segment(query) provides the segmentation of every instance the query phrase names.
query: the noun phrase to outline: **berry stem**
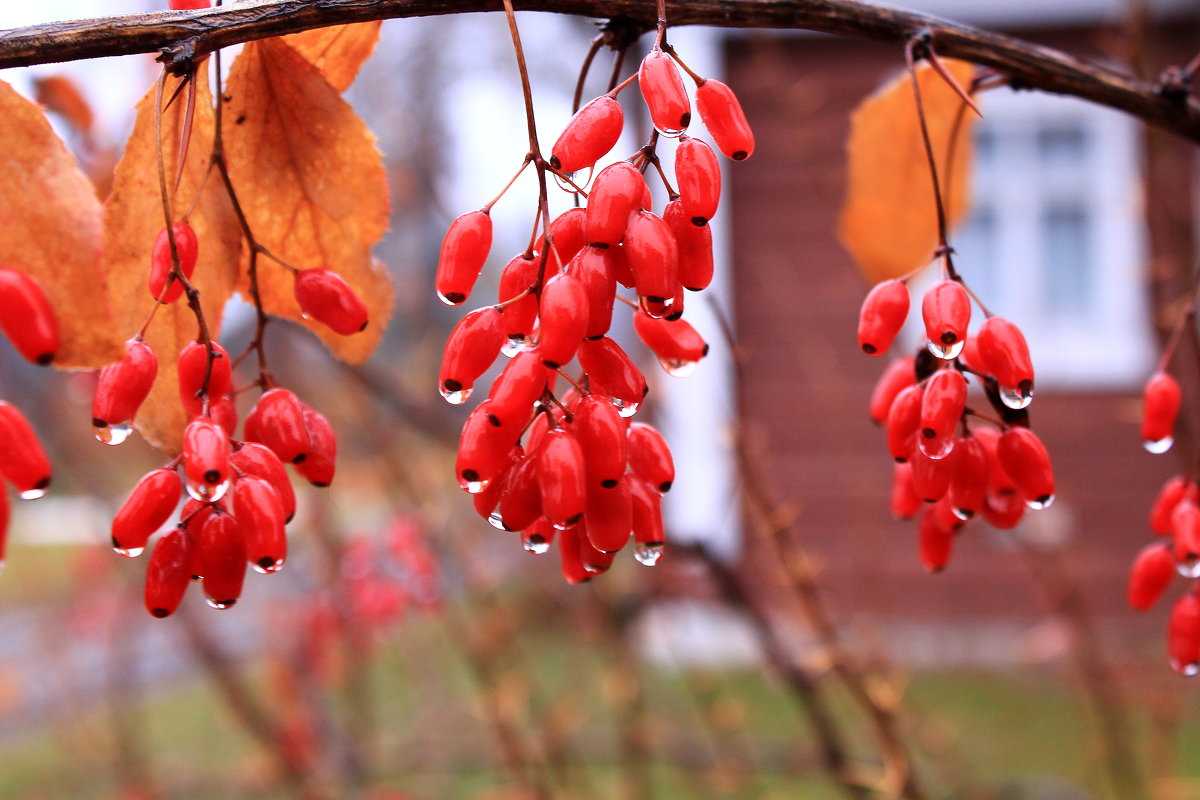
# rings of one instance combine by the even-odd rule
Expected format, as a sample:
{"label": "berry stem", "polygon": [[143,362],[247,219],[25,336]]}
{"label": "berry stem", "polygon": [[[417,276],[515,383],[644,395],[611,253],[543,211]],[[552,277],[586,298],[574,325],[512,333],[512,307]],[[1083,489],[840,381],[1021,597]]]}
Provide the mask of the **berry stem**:
{"label": "berry stem", "polygon": [[938,247],[934,257],[942,256],[944,271],[950,279],[962,281],[953,267],[951,257],[951,249],[948,244],[946,232],[946,219],[936,161],[930,136],[919,83],[915,66],[918,47],[923,55],[932,49],[929,31],[922,31],[908,41],[905,48],[906,63],[912,86],[923,143],[932,183],[937,221]]}
{"label": "berry stem", "polygon": [[582,63],[573,94],[571,110],[573,114],[579,110],[582,100],[582,95],[587,75],[595,58],[603,44],[605,36],[602,32],[594,37],[590,44],[588,51]]}
{"label": "berry stem", "polygon": [[622,81],[607,92],[607,96],[615,99],[619,93],[636,80],[637,80],[637,73],[634,73]]}
{"label": "berry stem", "polygon": [[673,46],[665,45],[661,49],[673,59],[684,72],[695,82],[698,87],[705,83],[706,79],[695,72],[682,60]]}
{"label": "berry stem", "polygon": [[494,198],[480,209],[486,213],[490,213],[492,206],[501,199],[504,195],[512,186],[524,171],[529,164],[533,161],[534,155],[532,152],[526,155],[520,167],[517,171]]}

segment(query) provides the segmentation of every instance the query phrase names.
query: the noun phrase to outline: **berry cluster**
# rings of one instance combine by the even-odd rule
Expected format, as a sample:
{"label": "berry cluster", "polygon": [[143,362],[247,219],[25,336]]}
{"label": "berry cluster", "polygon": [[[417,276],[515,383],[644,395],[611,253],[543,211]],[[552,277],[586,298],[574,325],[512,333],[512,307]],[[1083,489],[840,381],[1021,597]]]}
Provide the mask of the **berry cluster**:
{"label": "berry cluster", "polygon": [[[674,466],[665,440],[651,425],[630,421],[648,393],[647,380],[627,352],[609,335],[618,301],[632,309],[634,331],[670,375],[684,376],[707,354],[708,344],[683,316],[685,291],[707,288],[713,277],[712,235],[708,223],[718,209],[721,175],[715,153],[704,141],[686,134],[693,108],[680,73],[681,66],[696,83],[695,105],[718,149],[735,161],[750,157],[755,141],[735,96],[725,84],[695,75],[663,41],[662,30],[636,75],[582,106],[567,124],[544,162],[535,150],[526,159],[537,167],[543,186],[548,172],[574,197],[577,206],[551,218],[543,192],[531,245],[508,262],[499,278],[499,303],[471,311],[457,324],[446,343],[439,379],[440,394],[453,405],[467,402],[475,383],[502,353],[511,359],[464,424],[456,465],[458,484],[473,495],[476,511],[498,528],[521,532],[525,549],[542,554],[559,538],[563,575],[574,584],[605,571],[633,535],[637,560],[650,566],[658,560],[665,542],[660,498],[674,480]],[[445,304],[458,305],[467,300],[492,248],[490,205],[454,219],[445,237],[437,268],[436,291]],[[617,95],[636,78],[654,126],[649,144],[627,159],[593,172],[596,163],[615,147],[625,124]],[[673,187],[655,150],[661,136],[676,138]],[[645,175],[652,167],[665,187],[669,200],[658,214]],[[623,297],[618,286],[632,291],[634,298]]]}
{"label": "berry cluster", "polygon": [[[284,464],[289,464],[314,486],[329,486],[334,476],[337,444],[334,432],[327,419],[261,373],[257,385],[265,390],[244,420],[241,439],[236,438],[238,420],[233,379],[235,362],[218,341],[208,337],[199,315],[200,335],[182,349],[177,358],[179,402],[190,418],[182,434],[182,453],[169,464],[143,476],[112,522],[112,545],[118,554],[134,558],[144,551],[151,536],[172,517],[183,498],[178,524],[156,541],[147,571],[144,592],[147,610],[156,617],[166,617],[176,610],[190,581],[202,580],[208,604],[216,608],[228,608],[240,597],[247,563],[262,574],[281,569],[287,554],[285,526],[295,514],[296,498]],[[136,414],[150,393],[158,372],[158,358],[142,336],[154,317],[152,312],[141,332],[126,342],[125,357],[101,370],[93,403],[93,425],[99,441],[118,445],[130,435]],[[367,326],[367,309],[342,278],[327,269],[288,269],[293,272],[295,297],[305,315],[346,336]],[[175,302],[185,293],[199,295],[190,282],[200,248],[195,232],[185,220],[163,229],[152,246],[149,291],[157,306]]]}
{"label": "berry cluster", "polygon": [[[0,266],[0,328],[13,346],[26,360],[39,365],[49,365],[58,353],[60,341],[57,318],[46,294],[36,280],[20,270]],[[22,499],[35,499],[44,495],[51,481],[52,473],[50,462],[33,429],[19,409],[7,402],[0,400],[0,473],[13,487]],[[0,489],[0,570],[4,563],[10,508],[7,493]]]}
{"label": "berry cluster", "polygon": [[[1054,496],[1054,478],[1046,448],[1029,426],[1028,406],[1032,400],[1034,374],[1025,340],[1018,328],[1006,319],[988,314],[978,331],[968,337],[972,297],[959,279],[944,279],[933,286],[922,298],[922,315],[928,342],[915,358],[902,358],[892,363],[879,379],[869,405],[872,419],[885,427],[888,451],[895,461],[891,503],[894,516],[905,520],[919,515],[919,548],[921,564],[929,571],[941,571],[949,562],[955,537],[977,514],[997,528],[1010,529],[1020,521],[1026,508],[1040,509],[1050,505]],[[880,355],[890,348],[909,312],[909,292],[904,280],[881,281],[868,295],[861,308],[858,331],[860,347],[869,355]],[[970,382],[976,383],[997,417],[989,417],[968,406]]]}
{"label": "berry cluster", "polygon": [[[1128,590],[1128,601],[1135,610],[1146,611],[1166,592],[1176,573],[1192,580],[1192,587],[1174,603],[1169,618],[1167,633],[1169,659],[1173,668],[1184,676],[1200,675],[1200,596],[1194,579],[1200,577],[1200,491],[1194,474],[1172,476],[1161,488],[1149,513],[1150,530],[1161,539],[1144,547],[1133,561]],[[1173,431],[1182,402],[1182,391],[1177,381],[1165,369],[1177,338],[1168,348],[1159,367],[1151,376],[1144,387],[1142,429],[1143,445],[1148,452],[1158,454],[1166,453],[1174,443]],[[1185,323],[1190,324],[1190,314],[1185,317]]]}

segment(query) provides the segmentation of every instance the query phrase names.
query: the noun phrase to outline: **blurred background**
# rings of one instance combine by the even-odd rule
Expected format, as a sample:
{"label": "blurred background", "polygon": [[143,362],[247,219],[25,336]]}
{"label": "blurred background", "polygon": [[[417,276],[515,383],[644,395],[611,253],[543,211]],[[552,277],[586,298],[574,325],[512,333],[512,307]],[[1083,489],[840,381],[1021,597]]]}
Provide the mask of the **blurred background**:
{"label": "blurred background", "polygon": [[[1164,640],[1169,601],[1139,616],[1124,601],[1130,561],[1153,538],[1145,521],[1158,486],[1193,462],[1200,361],[1190,336],[1173,362],[1188,399],[1174,451],[1153,457],[1139,446],[1140,392],[1191,279],[1197,224],[1195,147],[1080,102],[1001,88],[985,93],[976,130],[971,217],[953,237],[961,273],[989,306],[1025,330],[1039,375],[1032,421],[1053,455],[1059,499],[1008,532],[974,521],[959,538],[949,570],[928,576],[917,561],[916,526],[890,517],[891,461],[865,406],[883,365],[858,353],[853,332],[866,284],[837,238],[850,112],[904,63],[895,47],[800,33],[672,29],[669,38],[692,69],[733,86],[758,137],[754,158],[728,167],[714,233],[720,260],[713,288],[689,299],[687,317],[709,340],[711,353],[688,378],[668,377],[646,352],[638,355],[653,389],[643,415],[664,430],[680,470],[667,504],[668,550],[652,570],[623,553],[604,579],[573,587],[562,582],[556,554],[534,555],[477,517],[453,482],[453,453],[465,413],[438,398],[435,376],[446,334],[463,313],[436,302],[431,277],[449,220],[490,200],[518,166],[526,148],[520,90],[503,16],[491,14],[385,22],[380,44],[347,96],[375,133],[387,161],[394,218],[377,253],[393,274],[398,300],[384,345],[364,367],[341,366],[298,326],[270,325],[267,342],[275,378],[333,421],[341,445],[337,480],[327,491],[297,486],[301,510],[289,529],[293,555],[279,576],[252,575],[233,610],[212,612],[194,590],[174,618],[154,621],[141,607],[144,564],[111,554],[108,523],[138,477],[165,460],[135,437],[117,449],[95,442],[88,422],[94,375],[46,373],[0,347],[0,394],[28,413],[57,466],[49,496],[16,504],[0,586],[0,798],[708,798],[1200,798],[1200,733],[1194,687],[1168,668]],[[1196,55],[1200,14],[1192,2],[931,0],[907,6],[1004,31],[1152,77]],[[56,127],[101,186],[132,124],[131,108],[158,74],[150,56],[12,70],[3,78],[50,106]],[[569,116],[576,74],[598,26],[589,20],[519,13],[543,141],[551,142]],[[529,175],[494,208],[496,244],[477,297],[491,297],[500,266],[525,246],[537,194]],[[159,8],[149,3],[60,1],[0,11],[2,27]],[[583,99],[604,91],[608,72],[632,73],[650,41],[643,36],[619,64],[601,50]],[[253,335],[252,313],[236,301],[227,311],[223,342],[237,353]],[[94,112],[88,127],[53,93],[65,78]],[[643,110],[625,95],[631,130],[650,130]],[[619,158],[642,144],[632,135],[613,152]]]}

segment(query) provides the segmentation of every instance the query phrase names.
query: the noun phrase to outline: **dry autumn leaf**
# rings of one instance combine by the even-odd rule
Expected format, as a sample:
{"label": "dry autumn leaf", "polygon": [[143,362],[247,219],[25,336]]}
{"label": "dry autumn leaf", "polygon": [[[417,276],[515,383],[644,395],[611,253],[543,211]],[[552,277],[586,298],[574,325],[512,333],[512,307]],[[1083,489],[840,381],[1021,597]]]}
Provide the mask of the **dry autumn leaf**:
{"label": "dry autumn leaf", "polygon": [[[931,261],[938,242],[934,195],[910,78],[905,72],[862,103],[852,117],[848,148],[848,190],[839,225],[840,240],[858,262],[859,268],[872,283],[910,273]],[[942,185],[948,225],[953,225],[967,210],[970,152],[970,131],[976,116],[971,111],[961,114],[953,170],[946,170],[951,132],[964,107],[963,101],[932,68],[923,63],[917,71],[926,118]],[[962,61],[942,60],[951,74],[964,86],[969,86],[974,66]]]}
{"label": "dry autumn leaf", "polygon": [[371,258],[371,248],[387,228],[388,206],[382,158],[368,129],[319,71],[282,39],[266,39],[248,44],[233,66],[227,86],[225,143],[231,177],[255,238],[279,258],[300,269],[322,267],[338,272],[367,304],[370,323],[364,332],[342,337],[320,324],[303,318],[294,297],[292,274],[266,257],[258,259],[259,292],[266,312],[300,322],[310,328],[336,356],[350,363],[361,363],[380,342],[391,309],[393,293],[386,271]]}
{"label": "dry autumn leaf", "polygon": [[[122,340],[136,334],[155,303],[147,289],[152,241],[165,226],[157,168],[154,123],[154,88],[138,104],[135,126],[116,171],[113,191],[105,209],[105,251],[110,301]],[[215,175],[204,183],[215,125],[211,94],[204,70],[197,75],[197,97],[187,161],[178,189],[171,196],[176,221],[186,217],[199,239],[199,258],[192,280],[201,292],[202,308],[212,337],[219,333],[222,312],[237,283],[241,238],[229,199]],[[158,356],[159,370],[155,386],[136,418],[136,427],[150,443],[169,452],[177,452],[186,417],[178,397],[178,382],[175,362],[182,348],[197,337],[198,325],[184,298],[158,310],[146,338]],[[162,130],[164,159],[169,184],[177,172],[180,132],[186,106],[181,96],[163,115]],[[169,98],[177,86],[177,79],[168,79],[163,98]]]}
{"label": "dry autumn leaf", "polygon": [[24,271],[39,281],[56,311],[62,344],[53,365],[62,368],[95,368],[119,357],[121,339],[113,334],[110,309],[103,300],[105,280],[100,257],[102,241],[101,207],[91,184],[52,129],[43,111],[13,90],[9,85],[0,81],[0,118],[5,119],[3,143],[4,167],[0,172],[0,264]]}
{"label": "dry autumn leaf", "polygon": [[380,36],[381,20],[315,29],[283,37],[284,41],[318,69],[336,90],[343,92],[351,85],[362,65],[373,52]]}

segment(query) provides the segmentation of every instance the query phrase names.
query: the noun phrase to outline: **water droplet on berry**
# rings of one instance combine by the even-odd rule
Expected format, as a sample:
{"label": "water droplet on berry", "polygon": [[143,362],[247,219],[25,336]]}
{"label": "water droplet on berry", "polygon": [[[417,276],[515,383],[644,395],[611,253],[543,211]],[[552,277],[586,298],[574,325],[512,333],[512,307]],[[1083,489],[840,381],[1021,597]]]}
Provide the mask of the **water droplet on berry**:
{"label": "water droplet on berry", "polygon": [[460,405],[466,402],[472,393],[473,387],[462,388],[456,391],[450,391],[443,387],[438,390],[444,399],[449,403],[453,405]]}
{"label": "water droplet on berry", "polygon": [[1167,452],[1172,446],[1174,442],[1173,436],[1168,436],[1161,439],[1152,441],[1150,440],[1143,441],[1143,446],[1148,453],[1157,454],[1161,454]]}
{"label": "water droplet on berry", "polygon": [[227,479],[221,483],[213,485],[205,483],[197,484],[189,480],[186,484],[186,489],[189,495],[194,499],[201,502],[216,502],[224,497],[231,485],[231,481]]}
{"label": "water droplet on berry", "polygon": [[527,344],[524,336],[509,336],[502,346],[500,351],[505,357],[512,358],[521,352],[526,349]]}
{"label": "water droplet on berry", "polygon": [[1175,659],[1171,659],[1171,666],[1176,672],[1185,677],[1193,677],[1200,673],[1200,664],[1194,663],[1182,664]]}
{"label": "water droplet on berry", "polygon": [[126,548],[114,547],[113,550],[118,555],[127,558],[135,558],[141,555],[144,551],[146,547],[136,547]]}
{"label": "water droplet on berry", "polygon": [[41,498],[47,493],[47,489],[43,487],[44,488],[35,488],[20,492],[19,497],[24,500],[33,500]]}
{"label": "water droplet on berry", "polygon": [[522,544],[524,549],[531,553],[539,555],[544,554],[549,551],[551,545],[546,539],[539,534],[533,534],[523,538]]}
{"label": "water droplet on berry", "polygon": [[1200,577],[1200,557],[1192,555],[1186,555],[1184,559],[1176,562],[1176,570],[1182,576],[1188,578],[1195,578]]}
{"label": "water droplet on berry", "polygon": [[233,600],[225,601],[218,601],[210,598],[206,598],[206,602],[209,607],[220,610],[228,609],[234,605],[237,602]]}
{"label": "water droplet on berry", "polygon": [[965,521],[969,521],[974,516],[974,512],[968,509],[961,509],[956,507],[952,507],[951,510],[954,516],[960,520]]}
{"label": "water droplet on berry", "polygon": [[[569,174],[573,182],[568,182],[558,174],[554,174],[555,181],[564,192],[575,193],[578,187],[586,187],[591,179],[594,167],[588,167],[585,176],[583,170]],[[583,179],[578,178],[583,174]]]}
{"label": "water droplet on berry", "polygon": [[965,344],[965,340],[961,339],[950,345],[945,345],[931,341],[927,341],[927,347],[928,351],[937,357],[944,360],[951,360],[957,357],[961,352]]}
{"label": "water droplet on berry", "polygon": [[640,407],[640,403],[634,402],[627,402],[618,398],[612,397],[610,399],[618,410],[619,416],[626,418],[632,417]]}
{"label": "water droplet on berry", "polygon": [[1011,409],[1020,410],[1029,406],[1033,398],[1032,392],[1024,393],[1019,388],[999,387],[999,396],[1004,405]]}
{"label": "water droplet on berry", "polygon": [[464,481],[460,479],[460,487],[470,494],[476,494],[480,493],[486,489],[490,481]]}
{"label": "water droplet on berry", "polygon": [[106,444],[115,446],[123,443],[132,435],[133,429],[131,424],[127,423],[122,423],[115,425],[111,425],[104,428],[99,428],[95,429],[97,439]]}
{"label": "water droplet on berry", "polygon": [[651,567],[655,565],[661,557],[664,549],[664,543],[647,543],[643,544],[639,543],[634,547],[634,556],[637,561],[644,566]]}
{"label": "water droplet on berry", "polygon": [[284,565],[284,560],[282,559],[271,561],[265,558],[257,562],[251,564],[252,568],[257,572],[261,574],[272,574],[280,571]]}
{"label": "water droplet on berry", "polygon": [[660,359],[659,362],[666,373],[674,377],[682,378],[687,376],[694,372],[699,362],[695,361],[670,360]]}
{"label": "water droplet on berry", "polygon": [[940,438],[928,439],[921,437],[917,438],[919,448],[926,457],[933,460],[940,460],[948,456],[954,449],[956,440],[954,436],[945,436]]}
{"label": "water droplet on berry", "polygon": [[492,511],[487,518],[488,523],[493,527],[501,531],[508,531],[505,527],[499,511]]}
{"label": "water droplet on berry", "polygon": [[1053,502],[1055,498],[1054,495],[1048,495],[1041,498],[1026,500],[1026,506],[1033,510],[1041,510],[1049,507]]}

